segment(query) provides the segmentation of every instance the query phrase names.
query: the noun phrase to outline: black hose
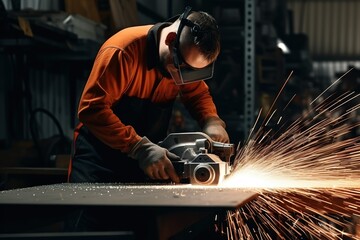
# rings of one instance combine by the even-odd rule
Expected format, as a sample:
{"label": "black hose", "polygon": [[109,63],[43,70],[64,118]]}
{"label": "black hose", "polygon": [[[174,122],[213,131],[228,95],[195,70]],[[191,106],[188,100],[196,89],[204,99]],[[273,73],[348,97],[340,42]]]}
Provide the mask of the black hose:
{"label": "black hose", "polygon": [[[32,139],[41,161],[44,165],[48,165],[50,160],[48,154],[45,154],[49,151],[44,151],[44,150],[41,145],[40,140],[38,125],[36,122],[36,118],[35,118],[38,113],[42,113],[48,116],[54,123],[55,124],[58,131],[60,142],[65,143],[67,142],[67,138],[65,136],[62,128],[60,123],[52,113],[45,109],[41,108],[37,108],[32,111],[31,110],[30,119],[30,131]],[[53,148],[55,144],[53,144],[49,147]]]}

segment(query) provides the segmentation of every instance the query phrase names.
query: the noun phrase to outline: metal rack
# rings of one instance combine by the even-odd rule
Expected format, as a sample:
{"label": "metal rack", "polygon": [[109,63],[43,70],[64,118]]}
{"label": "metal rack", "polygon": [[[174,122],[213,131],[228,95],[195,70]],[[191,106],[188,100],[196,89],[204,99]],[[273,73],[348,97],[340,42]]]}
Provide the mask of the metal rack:
{"label": "metal rack", "polygon": [[244,33],[244,50],[244,88],[245,98],[244,107],[244,133],[245,137],[249,134],[254,123],[255,113],[255,12],[256,0],[244,0],[245,7],[244,16],[244,22],[245,26]]}

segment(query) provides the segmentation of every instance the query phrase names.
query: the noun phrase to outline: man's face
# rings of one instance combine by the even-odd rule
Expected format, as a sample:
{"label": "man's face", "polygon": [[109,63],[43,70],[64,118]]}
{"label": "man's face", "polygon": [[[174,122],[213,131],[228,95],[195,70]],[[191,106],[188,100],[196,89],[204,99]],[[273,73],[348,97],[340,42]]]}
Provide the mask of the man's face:
{"label": "man's face", "polygon": [[199,48],[195,45],[191,44],[187,44],[185,43],[183,47],[180,50],[181,56],[183,59],[183,64],[195,69],[200,69],[205,67],[209,65],[212,62],[210,62],[200,53]]}
{"label": "man's face", "polygon": [[[179,47],[178,56],[175,56],[181,58],[181,63],[180,65],[176,67],[174,63],[174,54],[175,54],[171,47],[169,49],[169,53],[164,60],[166,70],[173,76],[174,80],[179,77],[173,75],[179,75],[179,67],[181,70],[185,69],[195,72],[208,66],[212,63],[206,59],[201,53],[196,45],[189,43],[184,43]],[[204,79],[200,79],[198,80],[202,80]]]}
{"label": "man's face", "polygon": [[[213,63],[206,59],[197,46],[191,43],[185,43],[179,44],[177,53],[170,48],[170,52],[166,59],[165,67],[172,77],[177,85],[208,79],[208,78],[212,77],[213,69]],[[181,64],[175,64],[176,61]],[[176,60],[180,58],[180,61]]]}

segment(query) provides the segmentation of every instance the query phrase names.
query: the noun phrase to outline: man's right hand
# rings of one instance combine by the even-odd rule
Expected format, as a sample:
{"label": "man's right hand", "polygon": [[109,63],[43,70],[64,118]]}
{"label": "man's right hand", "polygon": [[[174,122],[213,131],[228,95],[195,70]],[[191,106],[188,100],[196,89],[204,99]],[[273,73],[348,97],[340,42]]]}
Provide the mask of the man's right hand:
{"label": "man's right hand", "polygon": [[173,182],[177,183],[181,182],[177,174],[171,161],[181,160],[180,157],[170,152],[166,149],[159,146],[153,143],[144,136],[133,148],[129,154],[129,156],[137,160],[141,169],[152,179],[166,180],[170,178]]}

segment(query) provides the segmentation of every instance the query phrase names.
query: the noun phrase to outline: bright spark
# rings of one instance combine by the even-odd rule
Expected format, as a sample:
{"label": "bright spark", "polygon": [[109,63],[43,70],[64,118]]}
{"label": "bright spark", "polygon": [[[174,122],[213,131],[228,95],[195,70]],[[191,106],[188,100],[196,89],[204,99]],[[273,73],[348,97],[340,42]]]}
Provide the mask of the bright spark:
{"label": "bright spark", "polygon": [[[360,239],[360,233],[355,233],[353,220],[360,217],[360,136],[351,134],[360,126],[360,121],[356,117],[360,108],[359,95],[352,92],[347,92],[337,96],[332,95],[326,96],[329,87],[312,101],[308,110],[292,122],[278,126],[285,118],[281,116],[274,120],[280,130],[276,131],[266,128],[270,121],[274,118],[276,110],[271,110],[257,131],[253,128],[247,143],[237,151],[231,175],[226,178],[221,187],[249,188],[258,192],[260,196],[237,211],[229,211],[226,220],[227,224],[218,228],[227,235],[227,239]],[[335,84],[340,84],[342,77],[337,80]]]}

